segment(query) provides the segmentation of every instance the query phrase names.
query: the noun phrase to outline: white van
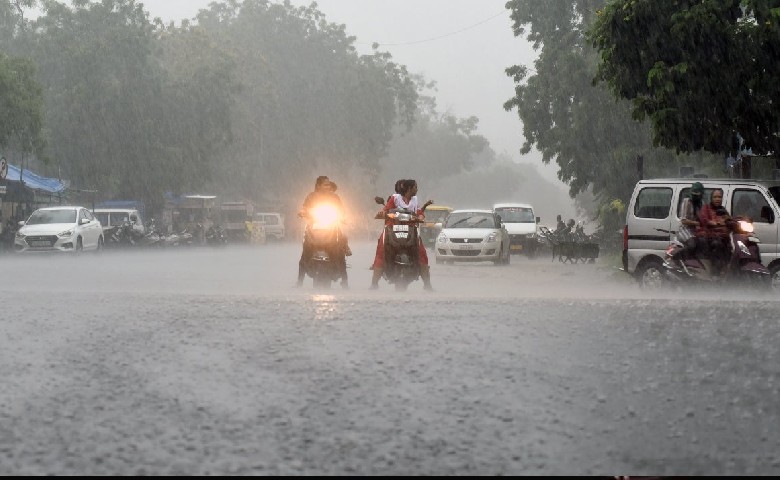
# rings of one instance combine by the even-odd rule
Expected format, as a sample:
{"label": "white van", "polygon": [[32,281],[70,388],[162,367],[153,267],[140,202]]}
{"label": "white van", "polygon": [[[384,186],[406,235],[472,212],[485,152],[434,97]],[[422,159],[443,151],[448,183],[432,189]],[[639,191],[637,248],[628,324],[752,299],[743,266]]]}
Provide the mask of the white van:
{"label": "white van", "polygon": [[538,247],[537,230],[540,218],[535,216],[532,205],[525,203],[498,203],[493,206],[493,212],[500,216],[502,222],[510,236],[510,253],[525,253],[530,259],[534,256]]}
{"label": "white van", "polygon": [[267,241],[281,241],[285,239],[286,234],[285,230],[284,217],[281,213],[275,212],[261,212],[254,214],[254,220],[262,223],[264,227],[265,235]]}
{"label": "white van", "polygon": [[780,278],[780,244],[778,228],[780,213],[780,181],[736,179],[674,178],[642,180],[636,184],[627,210],[623,239],[623,270],[635,276],[641,285],[663,274],[662,263],[666,248],[675,236],[680,223],[682,200],[689,194],[692,183],[698,181],[705,187],[703,202],[708,203],[713,189],[720,188],[724,191],[723,205],[732,216],[746,216],[753,219],[754,234],[760,241],[761,263],[770,270],[775,285]]}

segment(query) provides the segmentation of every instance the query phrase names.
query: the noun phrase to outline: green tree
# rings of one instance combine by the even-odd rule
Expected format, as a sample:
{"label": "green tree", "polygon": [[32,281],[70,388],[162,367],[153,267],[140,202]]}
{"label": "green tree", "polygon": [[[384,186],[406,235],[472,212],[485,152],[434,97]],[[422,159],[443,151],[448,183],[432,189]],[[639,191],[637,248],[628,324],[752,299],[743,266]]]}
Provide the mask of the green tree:
{"label": "green tree", "polygon": [[35,68],[31,60],[12,57],[0,52],[0,147],[10,147],[21,153],[42,156],[45,145],[43,134],[43,96],[42,89],[36,80]]}
{"label": "green tree", "polygon": [[509,67],[506,72],[515,80],[515,96],[504,104],[506,110],[516,110],[522,123],[525,141],[520,152],[528,153],[534,148],[538,149],[544,162],[557,161],[559,178],[570,186],[569,194],[573,197],[589,188],[600,202],[620,199],[627,201],[638,177],[636,162],[638,156],[643,157],[644,177],[676,174],[680,165],[704,163],[703,159],[679,157],[671,151],[653,147],[650,126],[632,119],[630,102],[617,101],[608,89],[592,84],[597,71],[598,55],[586,40],[585,31],[592,22],[598,9],[603,7],[605,0],[586,0],[575,2],[560,0],[541,2],[533,0],[511,0],[507,4],[512,16],[515,36],[525,35],[539,53],[533,69],[520,65]]}
{"label": "green tree", "polygon": [[241,139],[222,152],[219,175],[222,186],[231,185],[236,195],[256,198],[262,193],[268,202],[281,201],[304,194],[320,171],[360,172],[369,176],[377,176],[380,160],[387,152],[394,130],[399,123],[410,124],[414,118],[417,91],[404,66],[396,64],[389,54],[375,50],[371,55],[358,55],[354,47],[354,37],[347,36],[344,25],[330,24],[314,4],[308,7],[294,7],[287,1],[276,5],[260,0],[245,0],[244,2],[212,3],[209,10],[202,10],[197,17],[197,25],[220,45],[229,45],[237,66],[240,89],[233,114],[234,138]]}
{"label": "green tree", "polygon": [[776,67],[780,48],[780,3],[774,0],[616,0],[608,3],[599,11],[588,35],[601,56],[597,78],[606,82],[615,95],[632,101],[633,118],[651,120],[654,144],[684,152],[703,150],[715,153],[734,151],[735,134],[739,133],[754,151],[777,154],[780,143],[780,73]]}

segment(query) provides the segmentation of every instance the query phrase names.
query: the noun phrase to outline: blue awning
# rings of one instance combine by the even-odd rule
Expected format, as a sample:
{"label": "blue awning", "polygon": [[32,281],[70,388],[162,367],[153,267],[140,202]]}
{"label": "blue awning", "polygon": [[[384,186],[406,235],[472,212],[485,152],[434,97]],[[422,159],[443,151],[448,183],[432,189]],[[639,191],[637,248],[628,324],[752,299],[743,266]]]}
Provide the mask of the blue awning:
{"label": "blue awning", "polygon": [[22,179],[22,173],[20,168],[14,165],[8,164],[8,170],[6,180],[18,182],[22,180],[25,187],[35,190],[43,191],[52,194],[56,194],[64,192],[66,188],[65,184],[61,181],[57,179],[44,177],[37,174],[25,168]]}

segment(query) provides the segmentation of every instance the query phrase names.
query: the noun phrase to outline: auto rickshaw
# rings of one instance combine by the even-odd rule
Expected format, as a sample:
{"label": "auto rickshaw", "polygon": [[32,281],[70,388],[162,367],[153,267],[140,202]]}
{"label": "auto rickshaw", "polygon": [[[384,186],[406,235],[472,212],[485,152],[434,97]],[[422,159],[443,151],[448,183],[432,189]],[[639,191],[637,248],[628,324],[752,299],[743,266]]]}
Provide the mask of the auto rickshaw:
{"label": "auto rickshaw", "polygon": [[420,224],[419,229],[420,233],[420,237],[426,247],[433,247],[438,236],[442,228],[443,223],[445,219],[453,209],[451,207],[439,205],[429,205],[425,211],[425,222]]}

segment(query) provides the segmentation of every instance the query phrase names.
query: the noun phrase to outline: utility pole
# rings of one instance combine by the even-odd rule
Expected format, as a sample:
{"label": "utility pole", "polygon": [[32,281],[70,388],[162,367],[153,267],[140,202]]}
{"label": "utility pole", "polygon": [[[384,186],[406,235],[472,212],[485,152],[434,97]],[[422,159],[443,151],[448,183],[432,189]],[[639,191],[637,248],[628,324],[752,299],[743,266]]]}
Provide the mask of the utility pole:
{"label": "utility pole", "polygon": [[639,180],[643,180],[644,175],[643,174],[643,156],[641,155],[637,155],[636,160],[636,165],[638,177]]}

